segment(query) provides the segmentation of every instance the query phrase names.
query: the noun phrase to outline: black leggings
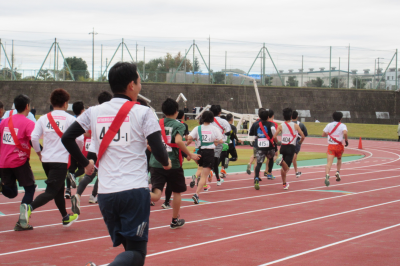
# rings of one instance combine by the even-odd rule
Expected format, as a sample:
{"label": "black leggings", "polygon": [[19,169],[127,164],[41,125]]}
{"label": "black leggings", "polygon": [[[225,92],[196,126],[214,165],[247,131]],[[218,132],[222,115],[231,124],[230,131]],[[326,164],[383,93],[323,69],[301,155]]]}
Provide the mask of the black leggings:
{"label": "black leggings", "polygon": [[50,201],[54,199],[55,203],[61,214],[63,218],[67,215],[66,206],[64,196],[64,182],[67,171],[67,163],[42,163],[45,173],[48,179],[46,181],[47,186],[45,192],[36,197],[34,201],[31,203],[32,211],[44,205]]}
{"label": "black leggings", "polygon": [[[76,161],[72,159],[71,158],[71,163],[69,169],[68,167],[68,172],[74,174],[75,177],[82,176],[80,175],[84,174],[84,167],[82,166]],[[66,178],[66,183],[67,189],[71,189],[71,182],[69,178]]]}
{"label": "black leggings", "polygon": [[[83,179],[79,184],[77,190],[77,194],[82,195],[88,184],[89,184],[93,181],[97,174],[97,170],[95,170],[91,176],[85,174],[85,175]],[[88,151],[87,159],[90,160],[92,159],[94,162],[95,164],[97,160],[97,156],[95,153],[89,152]],[[97,179],[93,189],[92,194],[95,197],[97,195],[98,185],[98,179]]]}
{"label": "black leggings", "polygon": [[[263,163],[261,163],[257,162],[257,165],[255,169],[255,177],[259,177],[259,174]],[[273,158],[271,159],[269,159],[268,164],[268,173],[271,173],[272,171],[274,161]]]}
{"label": "black leggings", "polygon": [[[35,191],[36,185],[34,184],[35,185],[28,186],[24,186],[25,194],[22,200],[21,204],[30,204],[32,203]],[[16,183],[15,186],[12,186],[4,185],[2,189],[2,194],[6,197],[12,199],[10,198],[15,198],[18,194],[18,189]]]}
{"label": "black leggings", "polygon": [[219,167],[219,162],[220,162],[218,157],[214,157],[214,168],[213,170],[215,175],[217,179],[217,181],[220,181],[219,172],[218,165]]}
{"label": "black leggings", "polygon": [[228,152],[226,151],[222,151],[221,153],[219,163],[220,161],[221,166],[224,166],[225,162],[225,160],[228,156]]}
{"label": "black leggings", "polygon": [[400,143],[400,137],[399,135],[398,140]]}
{"label": "black leggings", "polygon": [[109,266],[143,266],[145,261],[145,258],[147,254],[147,242],[145,241],[134,241],[126,240],[125,238],[125,242],[123,244],[125,251],[116,256],[116,257],[113,262],[110,263]]}
{"label": "black leggings", "polygon": [[167,186],[165,192],[165,203],[169,203],[172,193],[172,191],[169,186],[167,182]]}

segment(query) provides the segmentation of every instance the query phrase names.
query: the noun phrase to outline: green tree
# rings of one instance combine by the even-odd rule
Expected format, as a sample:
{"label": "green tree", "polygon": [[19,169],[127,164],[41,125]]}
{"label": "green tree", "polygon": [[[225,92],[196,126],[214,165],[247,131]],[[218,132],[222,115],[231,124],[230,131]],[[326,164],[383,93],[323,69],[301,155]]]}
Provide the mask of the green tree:
{"label": "green tree", "polygon": [[[4,69],[0,70],[0,80],[14,80],[14,78],[12,74],[12,72],[10,68],[2,68]],[[22,76],[23,75],[16,70],[18,69],[15,69],[14,72],[15,78],[18,80],[20,80]]]}
{"label": "green tree", "polygon": [[39,73],[38,78],[39,80],[50,81],[54,81],[53,72],[53,71],[46,69],[42,69]]}
{"label": "green tree", "polygon": [[214,84],[224,84],[225,82],[225,73],[223,72],[215,72],[214,74],[213,72],[214,80]]}
{"label": "green tree", "polygon": [[355,88],[359,89],[363,89],[365,87],[366,83],[365,81],[361,79],[356,77],[357,78],[353,78],[353,84]]}
{"label": "green tree", "polygon": [[[88,67],[86,62],[82,58],[78,58],[74,56],[75,57],[69,57],[65,59],[65,60],[72,72],[74,76],[75,80],[83,81],[90,77],[90,73],[88,71]],[[66,73],[65,75],[65,79],[72,79],[67,67],[66,66],[62,69],[67,72]]]}
{"label": "green tree", "polygon": [[200,70],[200,66],[199,61],[197,57],[195,57],[194,62],[194,70],[195,72],[199,72]]}
{"label": "green tree", "polygon": [[317,77],[319,78],[315,79],[305,82],[306,86],[309,87],[323,87],[323,84],[324,82],[321,78]]}
{"label": "green tree", "polygon": [[272,84],[273,77],[265,77],[265,84],[269,86],[273,85]]}
{"label": "green tree", "polygon": [[343,82],[340,78],[339,80],[338,77],[335,77],[331,79],[331,87],[336,88],[344,88],[345,86],[344,80]]}
{"label": "green tree", "polygon": [[295,80],[295,76],[289,76],[287,81],[286,82],[286,86],[296,87],[298,86],[298,82],[299,81]]}

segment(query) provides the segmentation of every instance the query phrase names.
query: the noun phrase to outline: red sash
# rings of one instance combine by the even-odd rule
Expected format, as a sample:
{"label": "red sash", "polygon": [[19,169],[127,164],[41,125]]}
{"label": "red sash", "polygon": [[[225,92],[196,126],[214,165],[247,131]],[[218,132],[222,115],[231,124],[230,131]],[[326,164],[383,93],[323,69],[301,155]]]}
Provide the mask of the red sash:
{"label": "red sash", "polygon": [[128,101],[121,106],[121,107],[110,126],[108,130],[105,134],[100,145],[99,150],[97,157],[96,167],[98,167],[99,163],[100,160],[106,150],[111,142],[112,141],[119,130],[126,117],[135,104],[139,104],[138,102]]}
{"label": "red sash", "polygon": [[28,158],[30,158],[30,153],[31,149],[29,149],[23,148],[19,141],[19,140],[15,131],[15,130],[12,119],[13,110],[11,110],[9,114],[8,129],[9,127],[10,132],[16,147],[27,154]]}
{"label": "red sash", "polygon": [[262,123],[263,122],[259,122],[259,126],[265,136],[272,145],[272,147],[274,147],[274,143],[266,132]]}
{"label": "red sash", "polygon": [[340,121],[338,124],[337,122],[337,124],[329,134],[328,132],[329,137],[335,142],[339,144],[343,144],[340,142],[335,138],[330,135],[333,133],[334,133],[341,123]]}
{"label": "red sash", "polygon": [[219,123],[216,119],[217,118],[214,118],[214,122],[220,127],[223,132],[222,132],[224,135],[224,129]]}
{"label": "red sash", "polygon": [[164,119],[160,119],[159,122],[161,128],[161,132],[164,143],[170,147],[174,148],[178,148],[179,152],[179,160],[181,167],[182,165],[183,160],[182,156],[182,153],[177,144],[175,143],[168,143],[167,137],[165,132]]}
{"label": "red sash", "polygon": [[[51,114],[52,113],[48,113],[47,116],[48,120],[52,127],[60,138],[62,138],[63,134],[59,128]],[[67,168],[69,168],[71,163],[71,155],[69,155],[68,163]]]}
{"label": "red sash", "polygon": [[296,134],[295,136],[292,129],[288,123],[286,121],[285,123],[289,130],[293,138],[288,144],[281,144],[284,145],[290,145],[293,141],[293,140],[297,138]]}

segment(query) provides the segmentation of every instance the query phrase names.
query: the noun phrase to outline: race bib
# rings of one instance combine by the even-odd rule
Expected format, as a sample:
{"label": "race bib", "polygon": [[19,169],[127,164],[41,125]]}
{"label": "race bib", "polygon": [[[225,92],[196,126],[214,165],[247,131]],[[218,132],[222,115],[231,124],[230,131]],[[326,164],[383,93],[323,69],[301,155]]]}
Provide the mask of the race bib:
{"label": "race bib", "polygon": [[331,137],[335,138],[336,140],[341,141],[339,140],[340,136],[339,134],[332,134],[330,137],[328,134],[328,144],[338,144],[338,143],[334,141]]}
{"label": "race bib", "polygon": [[[109,145],[110,146],[125,146],[129,145],[130,141],[130,120],[129,116],[127,116],[121,126],[114,138]],[[115,117],[116,116],[99,116],[98,118],[97,116],[96,127],[96,134],[99,141],[100,142],[104,137]]]}
{"label": "race bib", "polygon": [[269,142],[267,138],[258,138],[258,147],[261,148],[265,148],[269,147]]}
{"label": "race bib", "polygon": [[291,134],[282,134],[282,144],[287,144],[292,143],[293,137]]}
{"label": "race bib", "polygon": [[212,140],[212,132],[210,131],[201,131],[201,139],[203,143],[210,143],[212,142],[211,138]]}
{"label": "race bib", "polygon": [[85,150],[88,151],[91,145],[91,139],[86,139],[85,144]]}
{"label": "race bib", "polygon": [[[170,133],[172,132],[172,127],[165,127],[166,136],[167,140],[167,143],[171,143],[171,137]],[[162,137],[162,141],[168,153],[169,152],[173,152],[172,147],[169,146],[165,143],[163,138]]]}
{"label": "race bib", "polygon": [[[5,127],[3,133],[3,144],[11,145],[15,145],[14,139],[13,139],[10,131],[8,127]],[[16,127],[15,130],[16,135],[18,135],[18,130]]]}
{"label": "race bib", "polygon": [[[66,117],[64,116],[53,116],[53,118],[55,122],[60,130],[60,131],[64,133],[65,129],[66,121]],[[45,132],[55,132],[55,131],[49,121],[48,122],[45,128]]]}

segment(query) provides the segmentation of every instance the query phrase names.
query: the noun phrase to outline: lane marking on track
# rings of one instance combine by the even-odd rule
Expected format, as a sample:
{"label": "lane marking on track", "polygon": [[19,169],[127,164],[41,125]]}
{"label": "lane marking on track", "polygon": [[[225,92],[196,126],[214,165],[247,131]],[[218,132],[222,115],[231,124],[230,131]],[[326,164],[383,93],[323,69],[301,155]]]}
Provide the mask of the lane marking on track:
{"label": "lane marking on track", "polygon": [[309,189],[311,190],[306,190],[309,191],[324,192],[339,193],[349,194],[353,194],[354,192],[343,191],[339,190],[315,190]]}
{"label": "lane marking on track", "polygon": [[336,242],[326,245],[313,249],[303,252],[296,254],[277,260],[273,261],[260,265],[261,266],[265,266],[270,265],[287,260],[304,255],[327,248],[340,244],[354,240],[360,238],[374,234],[387,230],[400,226],[400,223],[391,226],[380,229],[367,233],[353,237]]}

